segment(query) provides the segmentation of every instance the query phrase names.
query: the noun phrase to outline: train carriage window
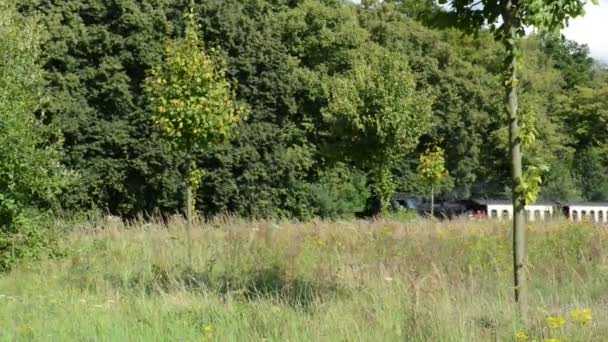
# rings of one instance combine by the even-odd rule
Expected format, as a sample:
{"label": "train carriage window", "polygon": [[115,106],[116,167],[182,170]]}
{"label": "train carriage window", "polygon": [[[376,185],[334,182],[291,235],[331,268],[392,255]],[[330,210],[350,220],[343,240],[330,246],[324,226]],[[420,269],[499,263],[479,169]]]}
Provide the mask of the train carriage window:
{"label": "train carriage window", "polygon": [[491,218],[498,218],[498,214],[497,210],[491,210]]}
{"label": "train carriage window", "polygon": [[502,212],[502,216],[503,218],[507,218],[511,215],[509,215],[509,211],[507,210],[503,210]]}
{"label": "train carriage window", "polygon": [[572,212],[572,220],[577,221],[578,221],[578,211],[574,210]]}
{"label": "train carriage window", "polygon": [[591,210],[589,216],[590,214],[590,217],[591,221],[595,221],[595,211],[593,210]]}
{"label": "train carriage window", "polygon": [[604,222],[604,214],[603,210],[599,210],[601,211],[598,211],[598,221],[600,222]]}
{"label": "train carriage window", "polygon": [[580,216],[581,220],[585,220],[587,215],[587,212],[584,210],[582,210]]}
{"label": "train carriage window", "polygon": [[535,210],[534,212],[534,216],[536,220],[540,220],[541,218],[541,211],[539,210]]}
{"label": "train carriage window", "polygon": [[544,219],[547,220],[551,218],[552,216],[551,211],[549,210],[545,210],[544,213]]}

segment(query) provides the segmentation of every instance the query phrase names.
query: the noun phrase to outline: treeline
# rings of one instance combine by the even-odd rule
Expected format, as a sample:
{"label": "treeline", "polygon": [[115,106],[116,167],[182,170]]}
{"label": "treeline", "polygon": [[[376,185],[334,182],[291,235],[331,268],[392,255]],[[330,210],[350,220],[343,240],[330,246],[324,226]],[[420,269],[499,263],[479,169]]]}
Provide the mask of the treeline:
{"label": "treeline", "polygon": [[[501,70],[504,50],[488,32],[472,36],[451,27],[450,18],[430,1],[365,1],[360,5],[338,0],[209,0],[196,3],[192,9],[207,48],[219,50],[226,62],[228,80],[236,85],[236,98],[249,112],[226,143],[195,152],[195,162],[205,174],[195,192],[197,211],[206,216],[228,213],[246,217],[328,218],[349,217],[362,210],[375,211],[387,204],[387,192],[400,191],[423,194],[428,191],[416,171],[420,153],[432,147],[443,148],[449,177],[441,197],[506,196],[510,182]],[[183,205],[185,160],[174,153],[153,124],[150,98],[145,95],[144,82],[152,67],[163,64],[166,44],[184,35],[190,2],[185,0],[20,0],[13,11],[2,11],[2,90],[16,87],[29,97],[18,118],[14,108],[2,108],[1,163],[17,158],[30,181],[17,185],[46,200],[34,206],[73,211],[93,209],[127,217],[178,212]],[[608,200],[608,79],[606,69],[590,58],[588,48],[554,35],[538,33],[522,41],[524,68],[521,76],[523,128],[536,139],[525,152],[525,165],[545,166],[541,198],[551,200]],[[29,129],[24,148],[11,144],[5,128],[28,124],[31,113],[40,134]],[[0,195],[9,198],[15,191],[16,170],[1,166]],[[15,95],[8,91],[2,93],[2,107]],[[0,204],[0,215],[9,216],[6,204]],[[50,174],[57,176],[51,183],[39,182]],[[44,151],[44,158],[35,156],[31,151]],[[33,86],[31,74],[40,71]],[[24,40],[35,43],[23,49]],[[19,151],[5,151],[7,145]],[[15,82],[4,75],[15,75]]]}

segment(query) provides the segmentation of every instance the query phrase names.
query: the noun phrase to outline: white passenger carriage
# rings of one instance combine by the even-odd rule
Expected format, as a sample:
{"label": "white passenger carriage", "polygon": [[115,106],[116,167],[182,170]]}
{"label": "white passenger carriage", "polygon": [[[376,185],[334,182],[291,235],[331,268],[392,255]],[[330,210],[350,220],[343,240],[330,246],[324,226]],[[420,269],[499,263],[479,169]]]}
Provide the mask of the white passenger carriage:
{"label": "white passenger carriage", "polygon": [[564,213],[570,220],[580,222],[586,220],[594,222],[603,223],[608,223],[608,203],[596,202],[585,202],[581,203],[570,203],[563,206]]}
{"label": "white passenger carriage", "polygon": [[[565,204],[552,202],[538,202],[534,204],[525,206],[525,216],[528,221],[539,221],[548,220],[552,218],[561,218],[565,217],[575,222],[588,221],[600,223],[608,223],[608,202],[589,202],[569,203]],[[447,201],[435,203],[434,210],[435,217],[446,219],[462,216],[466,216],[477,219],[491,219],[504,220],[513,218],[513,207],[510,200],[476,199],[465,199],[461,200]],[[430,203],[424,201],[406,194],[398,193],[393,198],[393,204],[395,208],[401,209],[416,210],[420,215],[428,216],[430,212]]]}
{"label": "white passenger carriage", "polygon": [[[476,199],[467,201],[467,207],[470,208],[469,212],[470,216],[492,218],[500,220],[505,219],[512,219],[513,215],[513,206],[511,202],[506,200],[479,200]],[[556,205],[555,203],[537,203],[535,204],[525,206],[525,213],[526,217],[529,221],[546,220],[554,217]]]}

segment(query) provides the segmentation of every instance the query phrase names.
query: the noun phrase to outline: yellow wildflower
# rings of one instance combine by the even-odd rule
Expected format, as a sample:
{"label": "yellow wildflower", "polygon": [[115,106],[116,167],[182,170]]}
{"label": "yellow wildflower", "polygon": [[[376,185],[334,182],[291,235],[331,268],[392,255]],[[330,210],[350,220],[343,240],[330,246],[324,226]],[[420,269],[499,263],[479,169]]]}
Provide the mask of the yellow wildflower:
{"label": "yellow wildflower", "polygon": [[524,332],[518,332],[515,334],[515,338],[516,342],[527,342],[529,339],[528,335]]}
{"label": "yellow wildflower", "polygon": [[213,330],[212,326],[208,325],[206,327],[205,325],[204,331],[209,334],[210,334],[214,331]]}
{"label": "yellow wildflower", "polygon": [[575,310],[574,310],[569,313],[570,317],[574,323],[582,325],[585,325],[591,322],[593,317],[592,316],[592,311],[591,309],[587,309],[579,310],[581,309],[577,309]]}
{"label": "yellow wildflower", "polygon": [[549,328],[553,330],[561,329],[565,324],[566,322],[564,318],[560,316],[549,316],[545,320]]}

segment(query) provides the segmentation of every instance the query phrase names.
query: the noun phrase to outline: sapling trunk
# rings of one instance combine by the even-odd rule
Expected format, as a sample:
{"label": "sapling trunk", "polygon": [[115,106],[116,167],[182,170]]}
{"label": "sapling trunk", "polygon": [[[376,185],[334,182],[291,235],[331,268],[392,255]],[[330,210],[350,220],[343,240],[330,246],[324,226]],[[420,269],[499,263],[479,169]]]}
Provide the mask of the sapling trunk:
{"label": "sapling trunk", "polygon": [[431,186],[431,194],[430,198],[431,202],[430,215],[432,219],[434,216],[434,186]]}
{"label": "sapling trunk", "polygon": [[188,155],[187,160],[187,166],[185,178],[186,196],[185,211],[186,217],[187,251],[187,257],[188,265],[192,267],[192,238],[191,234],[193,223],[193,194],[191,181],[192,173],[192,160]]}
{"label": "sapling trunk", "polygon": [[506,1],[503,17],[505,28],[505,37],[507,57],[507,68],[509,72],[506,78],[506,103],[509,125],[509,150],[511,159],[512,177],[513,228],[513,253],[514,275],[514,294],[521,317],[525,321],[527,317],[527,305],[526,262],[526,237],[524,213],[525,201],[521,186],[523,179],[520,129],[518,121],[518,75],[517,71],[518,55],[516,42],[517,36],[515,21],[516,17],[516,0]]}

